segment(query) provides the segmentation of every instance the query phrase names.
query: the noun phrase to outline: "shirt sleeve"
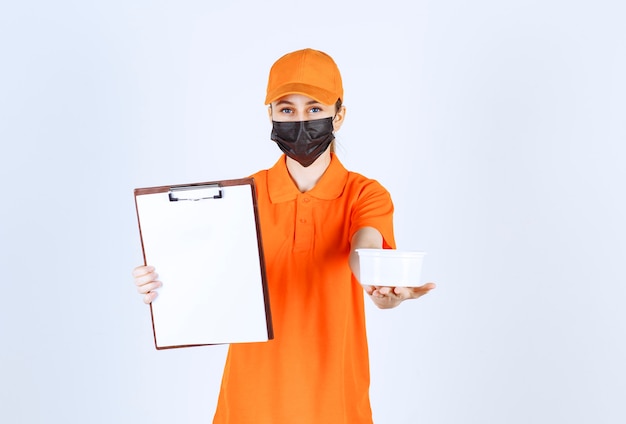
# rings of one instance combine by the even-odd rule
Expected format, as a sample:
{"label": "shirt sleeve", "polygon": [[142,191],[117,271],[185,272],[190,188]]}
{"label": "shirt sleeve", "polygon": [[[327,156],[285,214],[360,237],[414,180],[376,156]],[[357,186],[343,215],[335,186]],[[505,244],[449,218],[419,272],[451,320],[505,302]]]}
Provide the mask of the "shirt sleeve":
{"label": "shirt sleeve", "polygon": [[350,241],[358,230],[364,227],[372,227],[377,229],[383,236],[383,248],[390,249],[396,249],[393,227],[393,218],[394,206],[390,194],[381,184],[374,180],[366,180],[359,188],[355,194],[356,200],[353,206],[352,211],[350,234]]}

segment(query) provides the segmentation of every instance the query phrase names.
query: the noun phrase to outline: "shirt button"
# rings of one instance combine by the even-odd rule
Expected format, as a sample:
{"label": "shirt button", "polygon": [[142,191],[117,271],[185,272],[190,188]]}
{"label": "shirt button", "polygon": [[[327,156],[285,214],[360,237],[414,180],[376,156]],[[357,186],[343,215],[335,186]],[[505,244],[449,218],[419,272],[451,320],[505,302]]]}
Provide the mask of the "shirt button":
{"label": "shirt button", "polygon": [[300,222],[304,224],[305,222],[306,224],[307,220],[303,218],[302,219],[301,217]]}
{"label": "shirt button", "polygon": [[304,197],[303,202],[308,203],[310,202],[310,198],[305,198]]}

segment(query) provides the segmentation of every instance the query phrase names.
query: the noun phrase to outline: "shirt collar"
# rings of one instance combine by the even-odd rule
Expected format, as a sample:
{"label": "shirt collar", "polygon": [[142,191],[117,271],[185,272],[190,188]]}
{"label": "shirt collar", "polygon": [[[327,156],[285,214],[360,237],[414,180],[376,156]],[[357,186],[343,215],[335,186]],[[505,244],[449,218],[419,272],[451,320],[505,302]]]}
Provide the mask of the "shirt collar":
{"label": "shirt collar", "polygon": [[[338,198],[342,193],[348,178],[348,172],[333,152],[331,155],[331,162],[322,176],[313,189],[306,193],[313,197],[324,200],[332,200]],[[294,200],[301,193],[291,178],[286,165],[286,156],[283,154],[273,167],[268,170],[268,190],[272,203],[279,203]]]}

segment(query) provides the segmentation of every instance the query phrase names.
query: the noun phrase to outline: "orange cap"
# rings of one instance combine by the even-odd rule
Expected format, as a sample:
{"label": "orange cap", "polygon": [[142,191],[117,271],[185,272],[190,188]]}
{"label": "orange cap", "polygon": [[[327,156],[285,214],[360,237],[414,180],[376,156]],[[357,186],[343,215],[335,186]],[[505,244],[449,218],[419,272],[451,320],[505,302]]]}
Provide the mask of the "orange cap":
{"label": "orange cap", "polygon": [[268,104],[288,94],[300,94],[305,95],[327,105],[335,104],[339,98],[343,100],[343,90],[341,77],[338,67],[330,56],[323,52],[308,48],[289,53],[283,56],[275,62],[270,71],[265,104]]}

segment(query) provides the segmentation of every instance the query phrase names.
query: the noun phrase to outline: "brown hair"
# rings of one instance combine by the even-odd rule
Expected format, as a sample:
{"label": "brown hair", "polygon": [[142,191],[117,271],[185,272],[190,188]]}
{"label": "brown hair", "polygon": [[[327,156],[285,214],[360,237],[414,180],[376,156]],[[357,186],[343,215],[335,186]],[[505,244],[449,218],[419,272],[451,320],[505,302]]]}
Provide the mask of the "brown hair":
{"label": "brown hair", "polygon": [[[335,113],[337,113],[341,108],[343,104],[341,98],[338,98],[337,102],[335,104]],[[335,144],[336,140],[333,140],[330,145],[330,151],[331,153],[335,153]]]}

